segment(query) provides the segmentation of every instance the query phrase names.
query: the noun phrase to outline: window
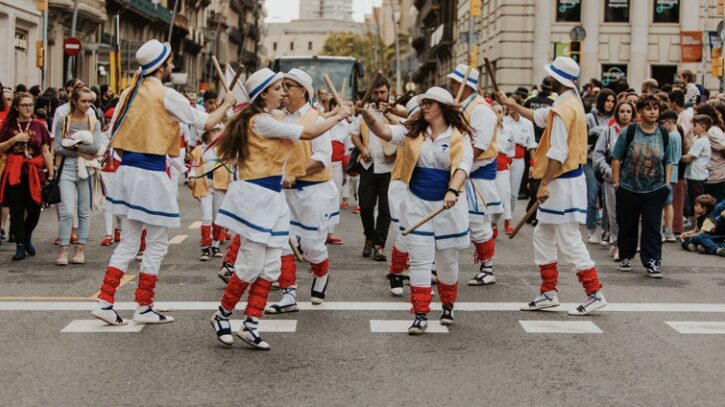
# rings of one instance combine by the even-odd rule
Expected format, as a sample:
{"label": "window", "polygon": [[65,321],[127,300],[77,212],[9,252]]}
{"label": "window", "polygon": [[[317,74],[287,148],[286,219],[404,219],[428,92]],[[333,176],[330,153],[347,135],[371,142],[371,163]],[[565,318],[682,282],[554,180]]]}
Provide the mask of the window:
{"label": "window", "polygon": [[313,48],[313,43],[314,42],[310,41],[308,43],[308,50],[312,50]]}
{"label": "window", "polygon": [[679,23],[679,0],[654,0],[653,6],[654,4],[653,23]]}
{"label": "window", "polygon": [[[618,82],[627,80],[627,64],[602,64],[602,74],[601,78],[602,84],[605,87],[615,90],[615,92],[621,91],[618,87]],[[627,90],[626,88],[623,90]]]}
{"label": "window", "polygon": [[674,83],[676,79],[677,73],[677,65],[653,65],[651,68],[651,77],[657,80],[659,87],[661,88],[665,85]]}
{"label": "window", "polygon": [[290,42],[290,50],[293,51],[294,49],[294,42]]}
{"label": "window", "polygon": [[273,51],[276,51],[277,49],[277,42],[273,42]]}
{"label": "window", "polygon": [[605,11],[604,22],[629,22],[630,0],[605,0]]}
{"label": "window", "polygon": [[581,18],[581,0],[557,0],[557,7],[556,22],[580,22]]}

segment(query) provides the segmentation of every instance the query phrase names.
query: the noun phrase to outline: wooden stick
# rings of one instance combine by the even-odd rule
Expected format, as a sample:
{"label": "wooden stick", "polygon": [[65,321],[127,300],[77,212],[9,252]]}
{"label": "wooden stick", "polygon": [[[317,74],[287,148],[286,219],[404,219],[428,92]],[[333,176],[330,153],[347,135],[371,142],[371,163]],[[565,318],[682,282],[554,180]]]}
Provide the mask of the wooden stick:
{"label": "wooden stick", "polygon": [[492,66],[488,58],[486,56],[484,59],[486,70],[490,78],[495,92],[499,93],[499,88],[496,80]]}
{"label": "wooden stick", "polygon": [[483,205],[486,210],[488,209],[486,200],[485,199],[481,193],[479,192],[474,183],[472,179],[470,179],[470,181],[472,188],[474,191],[475,195],[477,195],[480,200],[483,204]]}
{"label": "wooden stick", "polygon": [[225,80],[225,77],[223,71],[222,71],[217,59],[215,56],[212,56],[212,61],[216,71],[220,79],[219,79],[221,84],[224,88],[227,93],[231,93],[230,89]]}
{"label": "wooden stick", "polygon": [[513,231],[509,236],[509,239],[513,239],[526,222],[530,219],[537,210],[539,205],[538,200],[526,213],[516,226]]}
{"label": "wooden stick", "polygon": [[239,68],[234,77],[230,85],[229,84],[229,88],[233,90],[235,88],[236,84],[245,68],[243,67],[245,66],[240,64]]}
{"label": "wooden stick", "polygon": [[462,82],[457,93],[454,103],[457,104],[460,102],[465,86],[467,86],[467,81],[469,77],[472,70],[472,66],[468,66]]}
{"label": "wooden stick", "polygon": [[345,96],[346,84],[346,78],[344,78],[341,85],[340,92],[340,97],[341,101],[344,101]]}
{"label": "wooden stick", "polygon": [[293,252],[296,259],[301,262],[305,260],[304,259],[301,253],[300,253],[296,243],[292,238],[293,237],[289,237],[289,244]]}
{"label": "wooden stick", "polygon": [[[335,88],[334,85],[329,78],[328,74],[323,74],[323,80],[334,99],[340,108],[341,109],[344,107],[342,103],[344,103],[342,99]],[[346,118],[348,122],[352,123],[352,118],[348,116],[347,118]]]}
{"label": "wooden stick", "polygon": [[[361,105],[363,106],[366,104],[372,93],[374,85],[378,79],[380,77],[384,74],[380,71],[378,71],[376,75],[369,85],[362,99],[361,100]],[[355,114],[352,116],[357,117],[358,115],[359,114]]]}
{"label": "wooden stick", "polygon": [[414,231],[422,225],[426,223],[446,209],[443,205],[441,207],[432,212],[424,218],[422,219],[414,225],[406,229],[402,232],[402,235],[405,236],[409,234]]}

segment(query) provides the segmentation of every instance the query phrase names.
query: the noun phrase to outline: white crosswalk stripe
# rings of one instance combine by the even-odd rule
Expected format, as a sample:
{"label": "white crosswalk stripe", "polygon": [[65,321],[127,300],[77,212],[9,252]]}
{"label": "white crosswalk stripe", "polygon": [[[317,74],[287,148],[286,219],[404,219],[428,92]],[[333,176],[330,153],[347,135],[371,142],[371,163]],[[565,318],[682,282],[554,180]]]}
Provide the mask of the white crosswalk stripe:
{"label": "white crosswalk stripe", "polygon": [[102,321],[95,319],[91,320],[74,320],[61,330],[61,333],[136,333],[141,331],[146,324],[137,324],[130,320],[126,325],[117,326],[109,325]]}
{"label": "white crosswalk stripe", "polygon": [[725,322],[711,321],[668,321],[664,322],[681,334],[725,334]]}
{"label": "white crosswalk stripe", "polygon": [[197,230],[201,228],[202,222],[200,221],[196,221],[192,223],[188,226],[188,229],[197,229]]}
{"label": "white crosswalk stripe", "polygon": [[174,236],[171,240],[170,238],[169,243],[171,245],[176,245],[180,244],[184,241],[185,241],[188,236],[189,235],[183,234],[182,234]]}
{"label": "white crosswalk stripe", "polygon": [[[412,319],[410,320],[370,320],[370,331],[374,333],[402,333],[407,332],[412,323]],[[448,328],[442,325],[437,321],[429,321],[426,333],[449,333]]]}
{"label": "white crosswalk stripe", "polygon": [[[260,319],[258,329],[261,332],[296,332],[297,326],[297,320],[276,320]],[[242,320],[230,320],[231,329],[234,333],[240,330],[242,326]]]}
{"label": "white crosswalk stripe", "polygon": [[546,333],[569,334],[577,334],[604,333],[601,329],[591,321],[553,321],[531,320],[526,321],[522,320],[519,323],[527,333]]}

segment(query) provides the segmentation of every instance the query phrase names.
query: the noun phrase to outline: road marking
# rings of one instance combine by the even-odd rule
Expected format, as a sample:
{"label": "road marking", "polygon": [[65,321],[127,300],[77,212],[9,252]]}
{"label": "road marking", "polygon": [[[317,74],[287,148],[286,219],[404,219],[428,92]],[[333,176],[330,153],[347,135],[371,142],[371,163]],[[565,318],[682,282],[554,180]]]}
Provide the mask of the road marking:
{"label": "road marking", "polygon": [[[121,277],[121,280],[118,288],[117,289],[122,287],[129,282],[133,280],[136,276],[135,274],[126,274]],[[96,300],[100,294],[100,290],[93,295],[87,298],[94,300]]]}
{"label": "road marking", "polygon": [[[605,309],[596,312],[629,312],[638,313],[659,312],[682,313],[725,313],[725,304],[659,303],[610,303]],[[88,302],[78,301],[25,301],[20,297],[10,297],[16,301],[5,300],[0,302],[0,311],[63,311],[92,310],[96,303],[88,298]],[[327,301],[320,305],[313,305],[309,302],[298,302],[298,308],[303,311],[409,311],[410,304],[405,302],[335,302]],[[456,311],[471,312],[494,311],[518,311],[523,302],[496,303],[490,302],[462,302],[455,305]],[[176,311],[212,311],[217,309],[218,301],[169,301],[156,303],[156,307]],[[548,309],[542,312],[565,312],[579,305],[579,303],[565,303],[560,306]],[[116,310],[135,310],[136,306],[135,302],[116,302],[115,306]],[[441,311],[441,304],[437,302],[431,304],[431,309],[435,311]],[[246,303],[240,302],[236,308],[244,311]]]}
{"label": "road marking", "polygon": [[725,322],[690,321],[666,321],[667,324],[681,334],[725,334]]}
{"label": "road marking", "polygon": [[[297,324],[297,320],[274,320],[260,319],[258,328],[260,332],[296,332]],[[233,332],[237,332],[241,329],[243,320],[230,320],[231,328]]]}
{"label": "road marking", "polygon": [[98,332],[103,333],[136,333],[141,331],[146,324],[137,324],[131,320],[127,325],[115,326],[111,325],[99,320],[95,319],[93,320],[74,320],[61,330],[61,333],[94,333]]}
{"label": "road marking", "polygon": [[174,245],[176,245],[181,243],[189,236],[185,234],[175,235],[172,239],[169,240],[169,244]]}
{"label": "road marking", "polygon": [[201,225],[202,227],[202,222],[200,221],[196,221],[192,223],[188,226],[188,229],[200,229]]}
{"label": "road marking", "polygon": [[563,333],[574,334],[597,333],[603,333],[599,327],[590,321],[543,321],[539,320],[527,321],[518,321],[527,333]]}
{"label": "road marking", "polygon": [[[408,333],[408,328],[412,325],[412,320],[370,320],[370,329],[372,333]],[[429,321],[426,332],[431,333],[449,333],[448,328],[445,326],[441,325],[439,321]]]}

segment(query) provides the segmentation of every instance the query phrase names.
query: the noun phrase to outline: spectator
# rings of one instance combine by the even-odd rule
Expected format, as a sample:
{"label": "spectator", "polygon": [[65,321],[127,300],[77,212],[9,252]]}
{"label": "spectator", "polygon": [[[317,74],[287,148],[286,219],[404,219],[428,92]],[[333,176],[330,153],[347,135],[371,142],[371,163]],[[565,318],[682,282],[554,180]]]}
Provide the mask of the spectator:
{"label": "spectator", "polygon": [[616,191],[616,215],[619,227],[618,242],[621,260],[619,268],[623,271],[631,271],[631,260],[637,252],[638,228],[641,219],[640,258],[647,271],[647,276],[653,278],[662,278],[661,268],[661,217],[671,175],[671,147],[667,132],[656,124],[659,114],[659,102],[653,94],[646,94],[638,101],[637,110],[642,122],[630,124],[623,132],[624,137],[619,137],[613,150],[612,173],[612,184]]}
{"label": "spectator", "polygon": [[599,137],[596,143],[593,155],[593,163],[595,171],[600,174],[603,181],[605,201],[610,229],[610,236],[612,243],[611,253],[613,257],[614,261],[620,261],[618,245],[618,237],[619,229],[616,216],[616,192],[612,182],[612,153],[621,132],[623,128],[630,124],[634,115],[635,107],[627,102],[621,102],[614,108],[614,113],[613,120],[606,130],[601,132]]}
{"label": "spectator", "polygon": [[713,106],[716,110],[718,122],[708,131],[708,137],[712,153],[708,166],[708,179],[705,185],[705,192],[713,196],[718,202],[725,199],[725,134],[723,131],[725,127],[723,118],[725,118],[725,103],[717,102],[712,105],[701,105],[696,108],[697,113],[704,113],[713,117],[712,110],[708,108]]}
{"label": "spectator", "polygon": [[17,84],[15,88],[15,92],[14,95],[16,96],[20,94],[21,93],[27,93],[27,88],[24,84],[20,83],[21,84]]}
{"label": "spectator", "polygon": [[0,202],[10,207],[11,233],[16,238],[16,253],[12,259],[17,261],[25,259],[26,255],[34,256],[36,252],[31,239],[32,233],[38,222],[41,208],[41,186],[44,180],[43,165],[47,168],[49,178],[53,178],[54,172],[49,146],[51,141],[49,133],[43,125],[32,119],[34,104],[32,94],[20,93],[13,99],[10,112],[0,128],[0,153],[7,153],[7,163],[0,184]]}
{"label": "spectator", "polygon": [[28,92],[35,98],[37,98],[39,97],[41,93],[41,89],[39,85],[34,85],[33,87],[32,85]]}
{"label": "spectator", "polygon": [[[685,250],[711,254],[716,254],[720,256],[725,256],[725,222],[725,200],[715,205],[715,198],[706,194],[697,197],[694,210],[696,215],[695,229],[682,234],[683,241],[682,246]],[[704,223],[709,217],[713,223],[711,229],[703,230]]]}
{"label": "spectator", "polygon": [[672,165],[672,172],[670,182],[670,190],[665,202],[664,212],[663,216],[664,220],[664,224],[662,238],[664,242],[675,242],[676,240],[673,230],[674,210],[674,192],[678,183],[679,167],[679,162],[682,155],[682,137],[676,125],[677,119],[677,113],[673,110],[665,110],[660,114],[659,123],[669,133],[672,155],[670,158]]}
{"label": "spectator", "polygon": [[600,188],[600,184],[595,175],[592,161],[594,148],[599,135],[602,131],[607,129],[609,122],[612,117],[616,103],[616,95],[609,89],[604,89],[599,94],[596,101],[596,105],[591,112],[586,115],[586,119],[588,136],[588,153],[587,162],[584,168],[587,186],[587,207],[586,226],[589,232],[588,242],[594,244],[598,244],[603,240],[608,241],[605,230],[600,237],[596,229]]}
{"label": "spectator", "polygon": [[707,165],[710,160],[711,150],[707,134],[713,123],[710,116],[703,114],[696,114],[693,119],[693,131],[695,138],[686,155],[682,156],[681,162],[687,166],[685,173],[685,177],[687,181],[687,186],[690,205],[693,209],[696,197],[704,194],[704,188],[705,182],[708,178],[708,172]]}
{"label": "spectator", "polygon": [[686,69],[679,72],[678,79],[682,84],[685,90],[685,106],[695,106],[698,102],[700,96],[700,92],[698,88],[695,83],[695,75],[690,69]]}
{"label": "spectator", "polygon": [[641,86],[641,94],[651,93],[655,93],[659,91],[659,87],[657,79],[649,78],[644,81],[643,82]]}
{"label": "spectator", "polygon": [[13,96],[12,91],[2,88],[2,94],[0,98],[0,123],[4,121],[11,109]]}
{"label": "spectator", "polygon": [[[94,116],[87,115],[92,105],[92,92],[86,87],[77,87],[72,92],[70,113],[62,118],[59,126],[60,132],[55,139],[55,153],[63,157],[59,167],[59,183],[61,194],[59,229],[60,242],[56,264],[62,266],[68,265],[68,247],[71,243],[71,235],[73,223],[73,212],[77,210],[78,224],[77,244],[71,263],[76,264],[85,264],[85,257],[84,252],[88,237],[92,199],[92,178],[86,173],[79,171],[78,159],[83,158],[90,161],[95,159],[101,142],[100,134],[101,124]],[[93,144],[75,144],[72,148],[64,147],[62,141],[66,139],[73,139],[74,133],[82,131],[90,131],[93,135]]]}

